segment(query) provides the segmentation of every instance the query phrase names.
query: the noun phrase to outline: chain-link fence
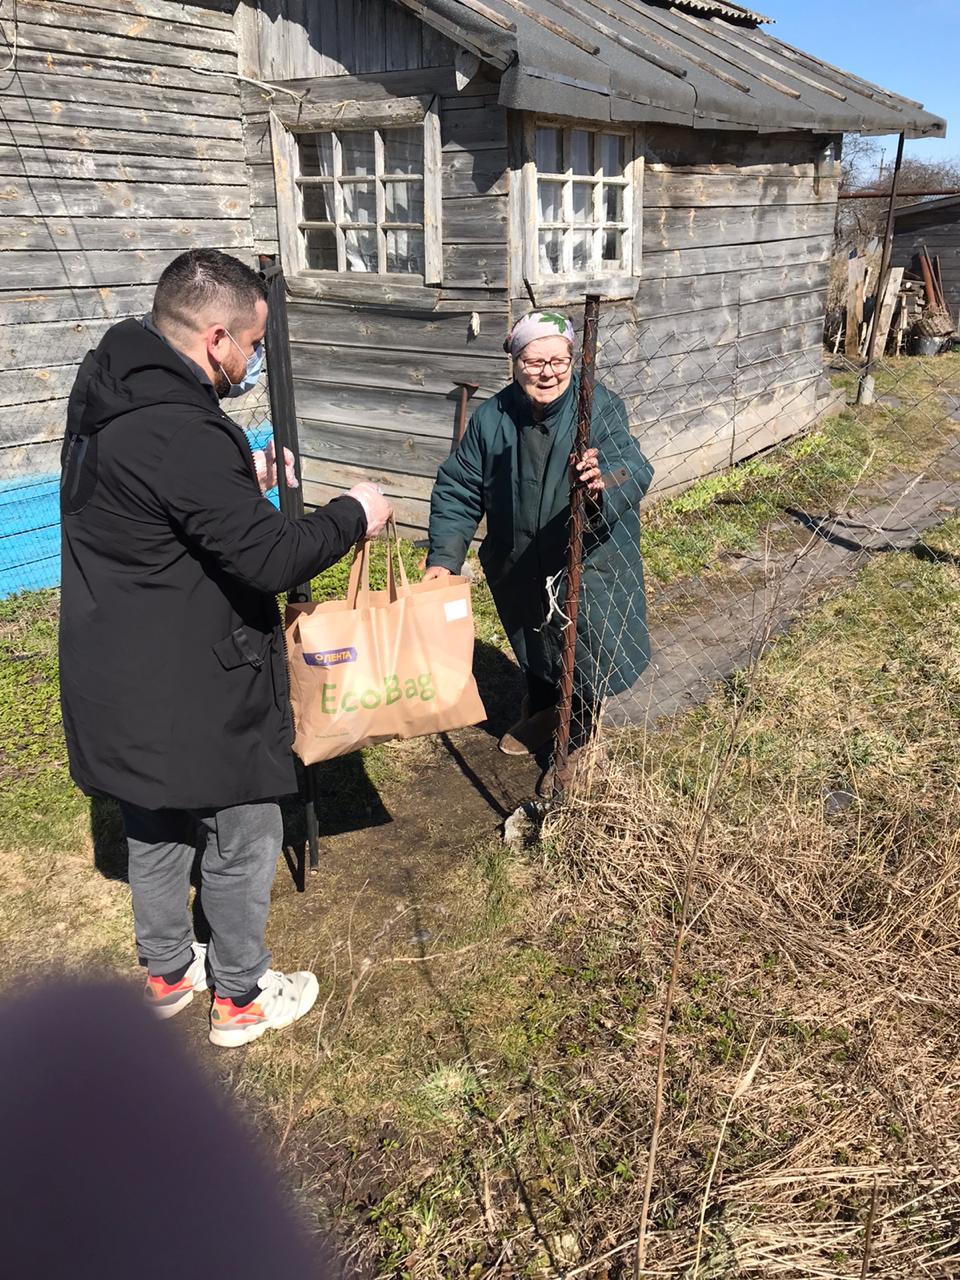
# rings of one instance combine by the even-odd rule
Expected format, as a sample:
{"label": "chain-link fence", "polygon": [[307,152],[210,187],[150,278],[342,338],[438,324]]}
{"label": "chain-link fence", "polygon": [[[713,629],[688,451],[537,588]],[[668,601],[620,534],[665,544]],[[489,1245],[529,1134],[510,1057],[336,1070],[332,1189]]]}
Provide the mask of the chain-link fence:
{"label": "chain-link fence", "polygon": [[[4,373],[0,374],[2,429],[0,433],[0,598],[26,591],[59,586],[60,576],[59,459],[70,390],[83,357],[120,318],[76,317],[57,322],[5,326]],[[253,449],[263,449],[272,434],[268,384],[265,376],[253,392],[227,405],[233,417],[248,433]],[[275,490],[269,495],[276,502]]]}
{"label": "chain-link fence", "polygon": [[[905,549],[924,556],[924,535],[960,508],[960,353],[927,358],[884,356],[873,364],[872,397],[862,395],[863,366],[822,348],[795,350],[790,329],[715,346],[698,332],[695,316],[685,316],[665,333],[663,322],[646,327],[611,304],[600,307],[588,445],[597,449],[605,486],[601,499],[586,499],[579,589],[574,678],[562,704],[556,754],[564,757],[566,708],[570,706],[570,779],[603,759],[598,724],[648,726],[699,702],[745,667],[807,606],[846,584],[866,563]],[[547,585],[550,621],[568,658],[573,653],[567,576]],[[582,386],[589,382],[591,324],[585,322]],[[648,485],[640,537],[637,505]]]}

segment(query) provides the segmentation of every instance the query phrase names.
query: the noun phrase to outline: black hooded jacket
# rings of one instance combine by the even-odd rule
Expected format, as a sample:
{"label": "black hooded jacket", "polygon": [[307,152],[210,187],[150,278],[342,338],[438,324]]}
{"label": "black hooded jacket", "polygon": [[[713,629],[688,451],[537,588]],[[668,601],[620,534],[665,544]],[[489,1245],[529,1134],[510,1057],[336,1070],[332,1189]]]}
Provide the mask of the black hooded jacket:
{"label": "black hooded jacket", "polygon": [[365,511],[346,495],[294,522],[261,496],[247,439],[221,408],[213,390],[157,335],[132,318],[113,326],[82,364],[70,396],[61,479],[62,553],[60,664],[62,710],[72,776],[88,795],[107,795],[148,808],[222,808],[287,794],[297,789],[281,621],[275,595],[338,561],[365,532]]}

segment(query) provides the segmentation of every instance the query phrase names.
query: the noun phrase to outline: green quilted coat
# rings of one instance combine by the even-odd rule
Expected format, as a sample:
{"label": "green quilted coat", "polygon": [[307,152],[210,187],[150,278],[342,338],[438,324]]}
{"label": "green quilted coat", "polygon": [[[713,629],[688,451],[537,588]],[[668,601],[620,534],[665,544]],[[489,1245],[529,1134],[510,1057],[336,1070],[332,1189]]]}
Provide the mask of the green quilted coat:
{"label": "green quilted coat", "polygon": [[[460,446],[440,467],[431,500],[428,563],[458,572],[480,522],[486,516],[486,535],[478,552],[501,619],[521,668],[544,680],[559,681],[569,517],[569,458],[575,446],[577,379],[548,409],[542,423],[534,423],[529,400],[515,382],[480,406],[472,416]],[[639,504],[652,479],[653,469],[629,433],[623,401],[598,383],[595,389],[590,444],[597,449],[607,487],[598,504],[589,503],[575,661],[578,690],[588,698],[618,693],[632,686],[650,659],[640,547]]]}

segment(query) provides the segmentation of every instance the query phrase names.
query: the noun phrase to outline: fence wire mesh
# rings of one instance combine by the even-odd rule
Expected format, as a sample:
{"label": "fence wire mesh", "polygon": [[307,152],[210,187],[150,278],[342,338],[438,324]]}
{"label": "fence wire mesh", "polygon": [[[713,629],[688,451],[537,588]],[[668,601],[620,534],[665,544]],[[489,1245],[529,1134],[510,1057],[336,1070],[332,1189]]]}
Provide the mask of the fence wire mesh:
{"label": "fence wire mesh", "polygon": [[[14,325],[4,351],[6,373],[0,375],[3,427],[0,437],[0,599],[29,590],[58,587],[60,580],[59,463],[61,444],[66,425],[68,396],[83,357],[120,318],[96,319],[75,317],[59,325]],[[229,413],[246,430],[253,449],[264,449],[272,433],[267,376],[244,398],[226,402]],[[36,340],[35,329],[48,334],[56,329],[45,345]],[[276,489],[268,495],[276,502]]]}
{"label": "fence wire mesh", "polygon": [[[894,576],[899,572],[893,552],[935,557],[924,537],[957,513],[960,502],[960,353],[949,352],[930,358],[884,356],[873,365],[873,401],[860,403],[863,366],[823,349],[785,350],[791,330],[714,346],[698,334],[693,316],[664,331],[662,323],[646,328],[610,304],[601,310],[590,445],[598,449],[606,490],[587,518],[576,642],[576,676],[570,711],[571,778],[604,758],[598,726],[648,726],[698,703],[755,661],[774,637],[810,606],[846,586],[867,563],[886,559]],[[638,503],[649,476],[647,462],[654,469],[638,526]],[[570,640],[565,617],[553,623]]]}

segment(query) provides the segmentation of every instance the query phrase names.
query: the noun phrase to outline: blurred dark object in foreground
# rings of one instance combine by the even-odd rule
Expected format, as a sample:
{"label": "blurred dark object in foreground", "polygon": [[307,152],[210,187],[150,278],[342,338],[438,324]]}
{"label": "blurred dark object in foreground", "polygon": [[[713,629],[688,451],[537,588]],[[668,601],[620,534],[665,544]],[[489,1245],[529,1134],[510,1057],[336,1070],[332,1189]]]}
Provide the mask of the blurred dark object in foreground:
{"label": "blurred dark object in foreground", "polygon": [[234,1280],[320,1280],[337,1274],[318,1254],[285,1204],[282,1184],[217,1092],[182,1051],[168,1027],[152,1023],[134,994],[106,982],[46,986],[0,1005],[0,1202],[4,1227],[0,1236],[0,1274],[22,1280],[183,1280],[218,1277]]}

